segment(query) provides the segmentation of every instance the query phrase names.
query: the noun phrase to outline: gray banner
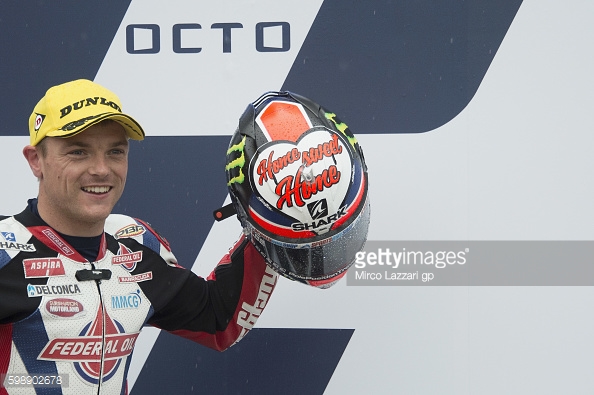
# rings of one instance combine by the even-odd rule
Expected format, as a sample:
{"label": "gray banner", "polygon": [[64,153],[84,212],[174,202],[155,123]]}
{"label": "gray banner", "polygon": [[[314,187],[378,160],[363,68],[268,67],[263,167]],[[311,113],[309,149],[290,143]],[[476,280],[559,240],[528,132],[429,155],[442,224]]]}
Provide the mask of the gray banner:
{"label": "gray banner", "polygon": [[367,241],[364,250],[358,253],[354,264],[346,274],[347,286],[589,286],[594,285],[594,241]]}

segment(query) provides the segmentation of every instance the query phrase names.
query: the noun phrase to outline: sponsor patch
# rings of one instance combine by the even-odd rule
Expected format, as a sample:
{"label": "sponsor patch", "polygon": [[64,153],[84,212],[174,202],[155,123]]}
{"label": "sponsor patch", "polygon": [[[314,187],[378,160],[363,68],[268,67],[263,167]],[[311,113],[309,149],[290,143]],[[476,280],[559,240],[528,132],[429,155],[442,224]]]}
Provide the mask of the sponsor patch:
{"label": "sponsor patch", "polygon": [[[319,216],[314,219],[314,221],[302,223],[293,223],[291,226],[294,231],[319,231],[319,229],[323,229],[328,228],[334,223],[340,219],[344,216],[347,215],[346,206],[342,206],[338,212],[323,218]],[[326,209],[325,215],[329,215],[328,214]]]}
{"label": "sponsor patch", "polygon": [[35,121],[34,126],[34,130],[37,131],[39,130],[46,116],[47,115],[36,113]]}
{"label": "sponsor patch", "polygon": [[36,258],[34,259],[24,259],[23,263],[25,278],[38,278],[60,276],[65,276],[65,270],[61,259],[57,258]]}
{"label": "sponsor patch", "polygon": [[15,233],[9,232],[0,232],[0,233],[6,241],[12,242],[16,242],[16,238],[14,234]]}
{"label": "sponsor patch", "polygon": [[125,295],[111,295],[111,307],[114,309],[134,309],[139,308],[142,302],[142,299],[140,295],[140,289]]}
{"label": "sponsor patch", "polygon": [[[86,337],[62,338],[52,339],[44,348],[37,359],[41,360],[81,362],[89,362],[100,363],[103,340],[102,336],[88,336]],[[128,334],[124,333],[122,334],[105,335],[105,360],[119,362],[119,360],[131,354],[137,337],[139,333]],[[110,370],[116,370],[120,363],[115,363],[116,368],[110,366]],[[97,375],[95,371],[91,371],[92,374]]]}
{"label": "sponsor patch", "polygon": [[130,224],[120,229],[116,232],[115,232],[114,236],[116,239],[133,237],[142,235],[146,232],[146,228],[141,225],[135,224]]}
{"label": "sponsor patch", "polygon": [[42,230],[42,234],[44,234],[48,239],[50,241],[57,247],[59,251],[61,251],[64,255],[69,256],[74,255],[75,253],[62,239],[51,230],[48,228]]}
{"label": "sponsor patch", "polygon": [[70,295],[81,294],[80,286],[75,283],[73,284],[47,285],[36,285],[28,284],[27,288],[27,292],[29,297],[53,296],[64,295]]}
{"label": "sponsor patch", "polygon": [[132,352],[139,332],[127,333],[121,323],[111,318],[106,310],[99,308],[93,320],[85,325],[77,336],[51,339],[46,345],[38,356],[39,360],[59,361],[72,362],[74,368],[72,372],[87,382],[93,384],[98,384],[100,377],[104,383],[113,378],[120,368],[122,359],[129,356]]}
{"label": "sponsor patch", "polygon": [[142,251],[133,251],[124,245],[119,242],[119,247],[118,254],[112,258],[112,265],[120,265],[129,271],[133,271],[136,267],[137,263],[142,260]]}
{"label": "sponsor patch", "polygon": [[23,244],[10,241],[5,241],[7,242],[0,242],[0,249],[5,250],[10,250],[28,252],[33,252],[37,251],[33,244]]}
{"label": "sponsor patch", "polygon": [[320,199],[322,200],[315,201],[311,203],[307,204],[307,207],[311,217],[313,220],[323,217],[328,216],[328,207],[327,200],[325,199]]}
{"label": "sponsor patch", "polygon": [[120,283],[134,283],[152,280],[153,276],[152,271],[148,271],[150,272],[141,273],[136,275],[128,276],[119,276],[118,279]]}
{"label": "sponsor patch", "polygon": [[66,298],[56,298],[54,299],[50,299],[46,304],[46,310],[52,315],[64,318],[69,318],[84,312],[83,304],[78,301],[72,299]]}
{"label": "sponsor patch", "polygon": [[274,270],[267,266],[266,266],[264,274],[261,281],[257,297],[253,305],[246,302],[243,303],[240,311],[237,316],[237,323],[242,329],[237,341],[238,341],[246,335],[248,331],[252,329],[255,323],[261,314],[266,305],[271,294],[275,286],[279,275]]}

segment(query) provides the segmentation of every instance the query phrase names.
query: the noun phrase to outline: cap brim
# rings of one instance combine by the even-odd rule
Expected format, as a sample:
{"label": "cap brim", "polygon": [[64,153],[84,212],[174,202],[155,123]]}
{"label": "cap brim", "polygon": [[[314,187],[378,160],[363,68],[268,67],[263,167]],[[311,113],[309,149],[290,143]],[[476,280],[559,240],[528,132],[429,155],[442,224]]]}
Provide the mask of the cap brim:
{"label": "cap brim", "polygon": [[108,119],[118,122],[124,129],[128,137],[134,140],[143,140],[145,136],[144,131],[138,122],[128,115],[120,113],[103,113],[95,116],[81,119],[77,121],[71,122],[54,131],[47,133],[46,136],[68,138],[66,137],[71,137],[82,132],[90,127]]}

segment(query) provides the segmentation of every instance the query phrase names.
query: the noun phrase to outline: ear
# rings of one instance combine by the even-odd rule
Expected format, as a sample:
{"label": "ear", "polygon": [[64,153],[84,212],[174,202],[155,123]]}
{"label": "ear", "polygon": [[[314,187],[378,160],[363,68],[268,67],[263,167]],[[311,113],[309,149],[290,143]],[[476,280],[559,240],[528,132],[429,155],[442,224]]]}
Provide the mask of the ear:
{"label": "ear", "polygon": [[23,148],[23,154],[29,165],[35,177],[41,180],[42,176],[41,156],[38,148],[30,145],[28,145]]}

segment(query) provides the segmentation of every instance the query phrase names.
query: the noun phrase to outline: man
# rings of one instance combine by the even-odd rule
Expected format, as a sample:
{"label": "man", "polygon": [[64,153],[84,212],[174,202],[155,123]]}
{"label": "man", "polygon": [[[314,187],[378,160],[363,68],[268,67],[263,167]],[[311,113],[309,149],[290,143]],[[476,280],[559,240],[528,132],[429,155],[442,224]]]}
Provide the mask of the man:
{"label": "man", "polygon": [[242,237],[205,280],[178,265],[167,241],[142,220],[110,213],[124,190],[128,166],[129,139],[142,140],[145,132],[134,119],[122,112],[120,101],[114,93],[91,81],[77,80],[50,88],[34,109],[29,121],[31,143],[22,150],[33,173],[39,180],[39,193],[20,214],[0,217],[0,379],[0,394],[34,394],[36,388],[55,388],[52,393],[73,394],[127,394],[126,377],[135,341],[143,325],[152,325],[221,351],[240,340],[255,323],[275,285],[277,274],[269,268],[250,242]]}

